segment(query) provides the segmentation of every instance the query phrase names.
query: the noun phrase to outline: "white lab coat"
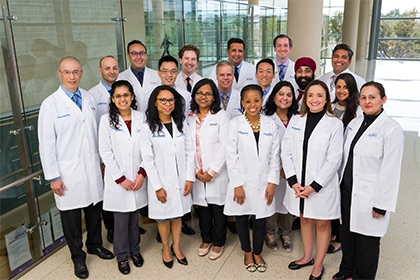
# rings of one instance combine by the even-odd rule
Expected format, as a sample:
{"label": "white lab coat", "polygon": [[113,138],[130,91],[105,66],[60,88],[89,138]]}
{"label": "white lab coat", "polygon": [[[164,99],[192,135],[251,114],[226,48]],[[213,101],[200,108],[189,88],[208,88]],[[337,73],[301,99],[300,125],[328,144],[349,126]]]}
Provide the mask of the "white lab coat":
{"label": "white lab coat", "polygon": [[[277,127],[273,120],[266,116],[261,115],[261,125],[258,146],[258,151],[253,131],[243,115],[231,120],[226,148],[226,160],[228,171],[230,181],[228,187],[224,212],[227,216],[246,215],[256,215],[256,219],[265,218],[271,216],[275,213],[275,208],[276,202],[274,197],[273,202],[268,206],[265,197],[266,188],[268,183],[279,184],[280,164],[279,148],[280,144]],[[243,204],[239,205],[234,199],[234,189],[239,186],[243,186],[246,198]]]}
{"label": "white lab coat", "polygon": [[232,119],[238,116],[242,115],[241,108],[241,101],[240,92],[232,88],[231,90],[231,94],[227,105],[226,111],[229,115],[230,119]]}
{"label": "white lab coat", "polygon": [[61,197],[55,194],[54,195],[56,202],[57,208],[62,211],[87,207],[91,204],[95,204],[103,200],[103,184],[101,176],[99,155],[98,150],[96,112],[95,102],[90,93],[80,88],[82,96],[82,110],[72,101],[60,87],[57,91],[52,94],[42,102],[39,113],[38,128],[39,150],[44,173],[45,179],[49,180],[60,177],[67,189]]}
{"label": "white lab coat", "polygon": [[158,75],[156,70],[151,69],[147,67],[145,67],[143,82],[143,87],[140,83],[137,78],[132,71],[130,66],[129,68],[119,74],[118,80],[128,80],[132,84],[136,98],[138,109],[139,111],[143,111],[142,108],[147,108],[147,103],[144,107],[143,102],[147,102],[149,100],[145,100],[145,94],[151,92],[156,86],[160,85],[160,79]]}
{"label": "white lab coat", "polygon": [[[343,141],[343,124],[338,118],[325,114],[321,119],[314,129],[308,141],[305,177],[305,186],[315,181],[323,187],[318,193],[314,192],[308,198],[304,200],[304,209],[303,216],[307,218],[326,220],[332,220],[340,217],[340,200],[338,170],[341,161]],[[296,115],[291,118],[282,141],[282,146],[281,157],[286,178],[296,175],[298,183],[302,184],[301,178],[302,172],[303,146],[306,123],[308,113],[303,116]],[[293,188],[287,186],[284,203],[289,212],[295,216],[299,216],[300,212],[299,208],[300,198],[295,198],[295,194]]]}
{"label": "white lab coat", "polygon": [[[275,210],[276,213],[287,214],[288,212],[284,204],[284,200],[287,184],[287,183],[286,179],[280,176],[279,179],[279,183],[280,184],[276,185],[275,192],[276,201]],[[278,130],[278,135],[280,143],[280,154],[281,152],[281,142],[284,136],[286,129],[285,125],[283,123],[276,113],[269,117],[271,117],[274,121],[277,126]],[[280,158],[280,171],[282,168],[282,163]]]}
{"label": "white lab coat", "polygon": [[[184,113],[186,119],[190,110],[191,97],[191,93],[186,90],[184,90],[181,88],[174,88],[184,99],[185,104]],[[139,108],[140,111],[145,112],[146,112],[148,104],[149,99],[152,92],[153,92],[154,88],[149,92],[145,93],[143,101],[141,103],[140,101],[141,105]]]}
{"label": "white lab coat", "polygon": [[[361,136],[355,145],[353,155],[353,180],[350,215],[350,231],[369,236],[383,237],[386,233],[390,218],[390,212],[395,212],[399,187],[402,157],[403,153],[404,136],[400,125],[383,111],[377,118],[366,130]],[[342,175],[348,159],[350,146],[355,136],[363,121],[363,116],[352,120],[346,128],[344,147],[344,153],[341,176]],[[384,217],[379,219],[374,219],[371,212],[373,207],[387,211]]]}
{"label": "white lab coat", "polygon": [[[207,171],[209,168],[219,174],[208,183],[204,183],[198,180],[195,181],[192,194],[193,200],[193,204],[203,206],[208,206],[208,204],[224,205],[226,198],[226,192],[229,178],[228,177],[226,163],[225,149],[229,124],[229,115],[223,110],[221,110],[215,114],[208,113],[205,117],[199,131],[199,138],[201,155],[203,168],[203,172]],[[193,147],[196,147],[197,143],[196,134],[196,119],[192,114],[188,116],[187,122],[192,135],[193,143]],[[198,171],[200,167],[197,156],[195,156],[195,167]]]}
{"label": "white lab coat", "polygon": [[107,113],[108,113],[109,110],[110,94],[101,81],[96,86],[92,87],[89,91],[95,100],[97,109],[97,123],[99,124],[101,116]]}
{"label": "white lab coat", "polygon": [[[239,76],[238,83],[234,77],[232,87],[233,88],[240,92],[244,86],[251,84],[258,84],[255,75],[256,71],[255,67],[256,66],[251,63],[243,61],[241,67],[239,71]],[[216,71],[216,64],[211,70],[209,77],[209,79],[212,79],[216,84],[217,86]]]}
{"label": "white lab coat", "polygon": [[[183,132],[178,131],[175,122],[172,121],[173,139],[164,125],[161,132],[157,133],[152,133],[147,123],[144,124],[141,133],[141,151],[143,159],[143,165],[148,176],[148,195],[149,217],[153,219],[166,219],[180,217],[191,211],[192,202],[191,195],[183,196],[185,181],[195,181],[194,164],[194,149],[189,129],[184,121]],[[164,204],[157,200],[156,191],[164,187],[167,194],[167,200]]]}
{"label": "white lab coat", "polygon": [[[285,74],[284,76],[284,80],[290,82],[293,86],[295,90],[296,88],[297,90],[298,86],[295,80],[295,72],[294,70],[295,62],[289,59],[289,63]],[[279,74],[279,70],[278,68],[276,59],[273,60],[275,67],[275,76],[272,82],[272,87],[274,87],[279,81],[280,83]]]}
{"label": "white lab coat", "polygon": [[118,130],[109,124],[109,114],[106,114],[101,117],[99,129],[99,150],[102,160],[106,167],[105,169],[104,182],[105,186],[103,204],[103,209],[114,212],[132,212],[147,205],[147,193],[146,180],[140,189],[136,191],[128,191],[114,181],[124,176],[134,182],[138,174],[142,159],[140,148],[140,134],[144,120],[143,113],[132,110],[131,135],[121,116],[119,116],[119,122],[120,126]]}
{"label": "white lab coat", "polygon": [[[186,83],[182,76],[181,72],[180,72],[177,77],[176,82],[175,80],[175,85],[177,89],[182,89],[186,91],[187,91],[186,84]],[[196,73],[195,73],[194,77],[191,83],[192,89],[193,89],[195,85],[198,81],[202,79],[202,76],[201,76]]]}

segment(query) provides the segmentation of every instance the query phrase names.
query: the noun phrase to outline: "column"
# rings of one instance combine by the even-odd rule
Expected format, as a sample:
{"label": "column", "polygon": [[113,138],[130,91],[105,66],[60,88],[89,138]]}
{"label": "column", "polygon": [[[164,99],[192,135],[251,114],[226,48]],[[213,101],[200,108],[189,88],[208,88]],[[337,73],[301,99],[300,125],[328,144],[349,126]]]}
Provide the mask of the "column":
{"label": "column", "polygon": [[[357,50],[358,32],[359,20],[360,0],[345,0],[344,11],[342,30],[342,43],[348,44],[353,51],[354,51],[353,62],[355,62]],[[352,63],[349,68],[354,72],[355,67],[355,63]],[[362,2],[367,2],[366,0]]]}

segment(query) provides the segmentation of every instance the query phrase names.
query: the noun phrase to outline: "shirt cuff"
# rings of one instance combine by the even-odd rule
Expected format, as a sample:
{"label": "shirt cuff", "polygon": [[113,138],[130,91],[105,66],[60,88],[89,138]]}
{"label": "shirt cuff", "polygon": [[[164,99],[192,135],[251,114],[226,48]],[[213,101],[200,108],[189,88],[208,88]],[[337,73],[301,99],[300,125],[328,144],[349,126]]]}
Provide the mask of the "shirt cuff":
{"label": "shirt cuff", "polygon": [[322,188],[322,186],[315,181],[314,181],[309,185],[317,192],[319,192]]}
{"label": "shirt cuff", "polygon": [[206,172],[211,176],[214,178],[219,174],[213,170],[209,168],[208,168]]}
{"label": "shirt cuff", "polygon": [[377,207],[373,207],[373,211],[376,212],[376,213],[384,216],[386,214],[386,210],[375,208]]}
{"label": "shirt cuff", "polygon": [[287,178],[287,181],[290,187],[291,189],[293,185],[297,183],[298,183],[297,178],[297,177],[298,176],[294,175],[291,177]]}
{"label": "shirt cuff", "polygon": [[126,178],[123,174],[123,176],[116,180],[114,181],[118,184],[120,184],[126,180]]}
{"label": "shirt cuff", "polygon": [[142,167],[140,167],[138,173],[139,175],[143,175],[144,178],[148,177],[147,176],[147,174],[144,168]]}
{"label": "shirt cuff", "polygon": [[50,182],[54,181],[61,178],[59,177],[55,177],[57,178],[53,178],[48,181]]}

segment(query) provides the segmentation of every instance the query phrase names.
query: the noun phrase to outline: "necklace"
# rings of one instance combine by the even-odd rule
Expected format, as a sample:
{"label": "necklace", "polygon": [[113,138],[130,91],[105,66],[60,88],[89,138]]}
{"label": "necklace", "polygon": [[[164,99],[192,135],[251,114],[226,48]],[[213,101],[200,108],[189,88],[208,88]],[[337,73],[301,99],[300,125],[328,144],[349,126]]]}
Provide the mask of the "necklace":
{"label": "necklace", "polygon": [[257,125],[253,125],[247,117],[246,113],[245,115],[245,118],[249,124],[252,129],[255,130],[259,129],[260,127],[261,115],[259,114],[258,124]]}

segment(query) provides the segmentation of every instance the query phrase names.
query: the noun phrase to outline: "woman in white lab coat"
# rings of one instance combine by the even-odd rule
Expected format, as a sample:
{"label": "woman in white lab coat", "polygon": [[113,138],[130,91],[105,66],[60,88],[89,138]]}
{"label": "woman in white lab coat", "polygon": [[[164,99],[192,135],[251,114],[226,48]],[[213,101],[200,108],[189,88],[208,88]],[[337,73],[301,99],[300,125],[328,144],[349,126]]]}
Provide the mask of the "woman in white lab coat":
{"label": "woman in white lab coat", "polygon": [[130,273],[130,267],[127,258],[132,257],[134,265],[138,267],[142,266],[143,262],[139,247],[140,241],[138,223],[139,214],[138,209],[147,205],[147,190],[143,185],[145,178],[145,172],[140,166],[142,159],[140,149],[140,133],[144,119],[143,113],[136,111],[137,107],[133,88],[127,80],[121,80],[113,83],[110,91],[111,97],[109,108],[109,112],[101,117],[99,129],[99,150],[102,160],[106,167],[104,177],[105,188],[104,193],[103,208],[114,213],[114,253],[117,259],[119,271],[124,274]]}
{"label": "woman in white lab coat", "polygon": [[[278,244],[275,238],[276,227],[278,227],[278,233],[281,239],[283,250],[290,253],[292,250],[291,240],[289,235],[292,229],[292,225],[294,218],[287,210],[284,205],[284,198],[287,184],[283,169],[281,168],[279,185],[277,185],[275,189],[276,205],[276,211],[271,217],[267,218],[265,242],[268,247],[274,251],[278,251]],[[267,100],[264,106],[264,112],[266,116],[270,116],[274,121],[278,128],[278,135],[281,142],[286,130],[288,124],[292,116],[298,113],[299,106],[294,93],[294,87],[289,81],[281,81],[274,86],[270,95],[265,99]]]}
{"label": "woman in white lab coat", "polygon": [[[181,217],[191,210],[192,201],[191,197],[192,185],[195,180],[194,167],[194,154],[190,132],[185,122],[185,102],[183,98],[174,88],[163,85],[155,88],[150,96],[146,113],[146,123],[141,133],[141,149],[143,160],[143,164],[148,176],[148,193],[149,217],[158,221],[158,230],[162,240],[162,259],[165,266],[171,268],[173,264],[171,253],[175,256],[180,264],[184,265],[188,264],[186,257],[182,253],[180,245],[181,225],[182,227]],[[169,237],[171,231],[173,244],[169,247]]]}
{"label": "woman in white lab coat", "polygon": [[[267,266],[261,254],[265,235],[266,218],[274,214],[275,210],[275,186],[279,183],[280,167],[279,145],[280,143],[277,126],[271,118],[261,114],[263,90],[259,85],[246,85],[241,92],[241,105],[246,113],[231,120],[226,147],[226,160],[228,171],[229,181],[224,212],[226,215],[235,216],[237,229],[242,249],[245,253],[244,262],[246,269],[251,272],[257,271],[265,273]],[[249,217],[253,220],[253,240],[251,245],[248,224]]]}
{"label": "woman in white lab coat", "polygon": [[[350,121],[356,117],[362,115],[362,111],[359,105],[359,93],[356,81],[352,74],[348,73],[343,73],[338,75],[335,81],[335,99],[332,103],[333,112],[335,116],[339,118],[343,123],[345,129]],[[328,249],[327,253],[333,253],[338,252],[341,248],[341,240],[339,230],[340,223],[339,219],[334,219],[336,220],[331,221],[331,240]]]}
{"label": "woman in white lab coat", "polygon": [[215,84],[211,79],[201,79],[194,87],[192,93],[192,99],[190,108],[191,112],[187,119],[193,139],[195,154],[195,171],[196,181],[193,186],[193,193],[192,191],[193,203],[197,206],[196,210],[198,215],[202,241],[198,251],[198,256],[206,256],[210,251],[209,258],[213,261],[221,256],[226,239],[226,234],[227,218],[223,213],[226,195],[228,180],[225,151],[229,121],[229,117],[228,113],[221,109],[221,105],[219,93]]}
{"label": "woman in white lab coat", "polygon": [[[304,256],[298,260],[291,262],[288,267],[293,270],[299,269],[306,266],[314,265],[309,279],[321,279],[324,271],[323,263],[330,240],[331,228],[330,221],[340,217],[339,204],[339,187],[338,170],[342,156],[343,128],[342,122],[333,115],[328,87],[321,80],[313,80],[307,87],[304,94],[300,115],[293,116],[290,121],[282,141],[281,156],[284,170],[289,186],[286,190],[285,205],[289,212],[300,217]],[[313,258],[314,234],[316,228],[316,250],[315,263]]]}
{"label": "woman in white lab coat", "polygon": [[371,81],[363,85],[361,89],[359,103],[365,115],[352,120],[347,127],[345,134],[344,155],[341,170],[342,177],[340,185],[341,195],[341,211],[342,223],[340,230],[343,254],[339,272],[334,275],[333,279],[345,279],[349,277],[356,279],[375,279],[378,265],[380,238],[385,235],[389,223],[390,213],[395,211],[399,186],[404,139],[403,133],[400,125],[385,113],[382,106],[386,101],[385,88],[379,83]]}

